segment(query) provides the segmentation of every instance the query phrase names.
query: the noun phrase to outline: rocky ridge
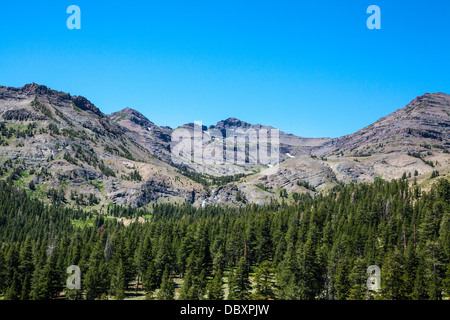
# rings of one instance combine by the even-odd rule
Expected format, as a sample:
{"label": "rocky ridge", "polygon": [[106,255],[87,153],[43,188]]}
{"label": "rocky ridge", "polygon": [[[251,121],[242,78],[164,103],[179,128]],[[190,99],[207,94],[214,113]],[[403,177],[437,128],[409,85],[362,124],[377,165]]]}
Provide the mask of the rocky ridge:
{"label": "rocky ridge", "polygon": [[[185,153],[182,165],[173,162],[171,152],[178,144],[170,138],[178,130],[184,130],[192,135],[195,125],[191,123],[174,129],[156,125],[139,112],[129,107],[107,116],[85,97],[75,96],[32,83],[19,88],[0,87],[0,178],[13,180],[18,186],[35,189],[37,194],[51,201],[62,201],[67,205],[88,204],[96,209],[110,203],[141,207],[157,201],[188,202],[197,205],[268,203],[274,198],[292,201],[300,193],[314,194],[342,183],[373,181],[377,177],[388,179],[405,177],[425,186],[433,182],[432,175],[448,176],[450,161],[449,153],[450,96],[443,93],[426,94],[413,100],[406,106],[353,134],[338,138],[303,138],[280,131],[280,156],[278,166],[263,166],[249,161],[243,165],[224,163],[201,164],[191,161],[192,154]],[[203,156],[214,158],[210,150],[220,150],[228,141],[224,137],[226,130],[275,129],[269,126],[248,123],[235,118],[228,118],[208,127],[201,127]],[[237,150],[246,151],[244,143],[236,146]]]}

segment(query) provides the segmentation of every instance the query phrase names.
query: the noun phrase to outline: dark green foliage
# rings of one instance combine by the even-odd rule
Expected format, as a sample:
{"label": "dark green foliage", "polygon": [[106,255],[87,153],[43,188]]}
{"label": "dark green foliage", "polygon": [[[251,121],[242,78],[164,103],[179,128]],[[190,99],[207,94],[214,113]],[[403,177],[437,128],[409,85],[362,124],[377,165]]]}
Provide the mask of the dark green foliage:
{"label": "dark green foliage", "polygon": [[235,200],[238,202],[246,203],[247,200],[245,194],[243,193],[239,190],[238,190],[235,197]]}
{"label": "dark green foliage", "polygon": [[34,183],[32,179],[29,183],[29,188],[31,191],[35,191],[36,189],[35,183]]}
{"label": "dark green foliage", "polygon": [[211,282],[208,287],[208,299],[211,300],[221,300],[224,298],[223,283],[223,272],[220,266],[216,269],[216,270],[213,275],[213,278]]}
{"label": "dark green foliage", "polygon": [[102,162],[99,164],[99,168],[102,173],[106,176],[108,177],[111,176],[116,177],[116,173]]}
{"label": "dark green foliage", "polygon": [[59,135],[60,133],[59,129],[58,128],[55,124],[51,123],[48,126],[48,130],[52,133],[56,135]]}
{"label": "dark green foliage", "polygon": [[161,287],[158,292],[157,298],[160,300],[173,300],[174,298],[174,290],[175,290],[173,281],[171,278],[168,267],[165,269],[162,279]]}
{"label": "dark green foliage", "polygon": [[244,173],[227,176],[214,176],[207,174],[190,171],[183,169],[178,169],[178,173],[183,175],[194,181],[199,183],[206,187],[213,186],[220,186],[228,184],[234,182],[239,181],[243,178],[248,176],[251,174],[244,174]]}
{"label": "dark green foliage", "polygon": [[266,260],[260,264],[255,276],[255,286],[256,290],[252,298],[257,300],[261,300],[274,299],[275,297],[275,292],[274,287],[275,283],[274,274],[274,270],[272,267],[271,262]]}
{"label": "dark green foliage", "polygon": [[31,104],[35,110],[40,112],[49,118],[55,120],[51,111],[42,103],[37,99],[37,95],[34,100],[31,103]]}
{"label": "dark green foliage", "polygon": [[[14,127],[7,127],[7,123],[1,121],[0,126],[0,145],[4,145],[7,146],[8,144],[7,140],[14,137],[17,138],[22,138],[33,137],[36,133],[36,128],[37,124],[34,122],[27,124],[25,128],[23,130],[19,128],[15,129]],[[4,136],[5,140],[2,139]]]}
{"label": "dark green foliage", "polygon": [[131,153],[123,144],[119,144],[119,148],[122,149],[123,153],[120,153],[119,151],[119,156],[122,157],[126,158],[130,160],[135,160]]}
{"label": "dark green foliage", "polygon": [[249,270],[248,261],[242,256],[237,265],[236,272],[232,275],[233,281],[230,281],[230,286],[229,288],[230,292],[228,298],[230,300],[243,300],[248,298],[250,294],[251,286],[249,278]]}
{"label": "dark green foliage", "polygon": [[78,165],[78,161],[74,158],[71,156],[70,155],[70,154],[66,152],[67,153],[65,153],[63,158],[70,163],[74,165]]}
{"label": "dark green foliage", "polygon": [[55,110],[56,115],[66,122],[66,123],[70,125],[69,126],[73,127],[73,124],[60,110],[56,109]]}
{"label": "dark green foliage", "polygon": [[84,148],[79,145],[75,145],[75,149],[76,153],[75,154],[75,158],[79,159],[79,160],[88,164],[92,166],[97,167],[99,160],[94,150],[93,149],[89,149],[85,147]]}
{"label": "dark green foliage", "polygon": [[121,157],[129,159],[134,161],[135,159],[131,153],[123,144],[119,144],[119,149],[118,149],[115,147],[110,145],[106,145],[105,147],[105,151],[111,154],[120,156]]}
{"label": "dark green foliage", "polygon": [[122,300],[125,298],[126,282],[126,277],[124,267],[122,262],[120,262],[116,269],[115,273],[112,278],[111,287],[111,291],[113,295],[114,295],[116,300]]}
{"label": "dark green foliage", "polygon": [[316,192],[317,191],[315,187],[308,182],[306,181],[297,181],[297,185],[300,186],[302,186],[309,190],[314,191],[312,192]]}
{"label": "dark green foliage", "polygon": [[142,181],[142,177],[139,172],[138,170],[133,170],[128,176],[122,175],[122,179],[124,180],[135,181]]}
{"label": "dark green foliage", "polygon": [[439,176],[440,175],[438,170],[433,170],[431,176],[432,179]]}
{"label": "dark green foliage", "polygon": [[[0,181],[0,296],[9,299],[50,299],[64,295],[68,299],[99,299],[108,298],[123,299],[133,291],[144,291],[161,299],[174,299],[175,282],[182,281],[179,298],[192,299],[223,299],[228,286],[228,299],[363,299],[370,298],[393,299],[444,299],[450,296],[450,209],[450,183],[444,179],[436,180],[429,191],[423,192],[418,186],[408,187],[408,181],[400,179],[389,182],[378,179],[372,184],[338,186],[325,195],[302,197],[294,205],[281,205],[275,202],[267,206],[215,207],[195,208],[189,205],[154,204],[151,211],[112,205],[105,208],[107,216],[131,218],[145,216],[147,223],[132,223],[128,227],[95,211],[88,212],[61,207],[65,195],[59,190],[48,191],[54,203],[46,206],[15,187],[13,182]],[[82,285],[81,290],[65,291],[66,267],[77,264],[81,269]],[[381,267],[381,291],[376,294],[367,290],[367,268],[370,264]]]}
{"label": "dark green foliage", "polygon": [[60,188],[57,190],[53,188],[50,188],[47,192],[47,197],[51,200],[53,204],[60,204],[66,202],[65,194],[64,193],[63,189]]}
{"label": "dark green foliage", "polygon": [[[418,153],[412,152],[414,153],[408,152],[408,155],[422,160],[425,164],[430,165],[432,167],[434,167],[434,163],[432,161],[426,160],[424,159],[425,155],[420,153]],[[428,152],[427,155],[431,155],[432,153]]]}

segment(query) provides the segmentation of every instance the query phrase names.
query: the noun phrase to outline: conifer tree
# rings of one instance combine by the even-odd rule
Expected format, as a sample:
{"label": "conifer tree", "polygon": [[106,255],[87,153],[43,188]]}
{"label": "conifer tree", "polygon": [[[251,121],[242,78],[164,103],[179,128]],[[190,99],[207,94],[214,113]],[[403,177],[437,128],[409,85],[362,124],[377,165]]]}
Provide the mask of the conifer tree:
{"label": "conifer tree", "polygon": [[255,292],[252,296],[253,299],[259,300],[263,300],[274,299],[275,295],[273,287],[274,281],[274,271],[272,267],[270,262],[266,260],[260,264],[256,273],[255,278]]}
{"label": "conifer tree", "polygon": [[126,277],[124,268],[124,264],[121,260],[118,265],[115,273],[112,277],[111,282],[111,292],[114,296],[116,300],[122,300],[125,298],[126,282]]}
{"label": "conifer tree", "polygon": [[161,285],[161,286],[158,292],[157,297],[158,300],[173,300],[174,298],[175,289],[173,280],[171,278],[170,273],[168,268],[167,267],[163,274]]}
{"label": "conifer tree", "polygon": [[156,269],[154,264],[153,261],[150,261],[147,269],[144,275],[143,280],[144,289],[145,289],[147,293],[149,293],[153,291],[157,288],[157,278]]}
{"label": "conifer tree", "polygon": [[401,253],[397,250],[386,253],[386,257],[383,261],[381,283],[382,281],[382,298],[390,300],[397,300],[402,299],[405,297],[404,293],[405,289],[401,271],[402,260]]}
{"label": "conifer tree", "polygon": [[368,291],[367,290],[366,281],[367,281],[366,268],[367,264],[365,262],[363,258],[358,258],[355,263],[353,268],[349,276],[350,284],[351,288],[349,292],[348,299],[351,300],[362,300],[365,296],[364,292]]}
{"label": "conifer tree", "polygon": [[213,300],[221,300],[224,298],[223,283],[223,272],[220,266],[216,269],[213,279],[211,282],[208,287],[208,299]]}
{"label": "conifer tree", "polygon": [[251,286],[249,278],[249,269],[247,261],[244,257],[241,257],[237,266],[236,271],[234,277],[234,283],[230,289],[233,293],[233,298],[239,300],[247,300],[250,294]]}

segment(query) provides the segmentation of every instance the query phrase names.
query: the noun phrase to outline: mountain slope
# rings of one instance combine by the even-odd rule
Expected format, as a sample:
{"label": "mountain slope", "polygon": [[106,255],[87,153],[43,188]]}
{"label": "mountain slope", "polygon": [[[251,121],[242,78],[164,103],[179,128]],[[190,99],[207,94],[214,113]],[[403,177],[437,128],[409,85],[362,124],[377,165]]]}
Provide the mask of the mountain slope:
{"label": "mountain slope", "polygon": [[251,189],[248,193],[249,198],[255,192],[253,186],[262,184],[267,191],[261,195],[261,188],[259,188],[260,197],[271,197],[270,193],[283,186],[288,192],[310,192],[301,186],[306,183],[317,189],[326,189],[340,183],[363,182],[371,182],[377,177],[388,179],[399,179],[406,173],[412,182],[415,179],[423,183],[428,183],[433,172],[439,171],[442,177],[448,175],[450,168],[450,157],[448,153],[450,146],[450,96],[444,93],[424,94],[412,100],[410,104],[379,120],[373,124],[353,134],[327,141],[320,146],[311,150],[311,157],[300,156],[281,162],[277,175],[269,175],[264,171],[248,179],[239,186],[242,190]]}
{"label": "mountain slope", "polygon": [[126,108],[122,110],[109,115],[108,116],[113,122],[118,124],[122,127],[128,129],[125,134],[131,139],[150,151],[150,153],[162,159],[166,162],[170,163],[171,160],[170,155],[170,145],[172,128],[166,127],[160,127],[156,125],[139,112],[130,108]]}
{"label": "mountain slope", "polygon": [[6,178],[11,178],[19,185],[27,186],[31,183],[41,196],[71,204],[84,204],[90,196],[92,205],[100,205],[112,202],[118,204],[144,205],[162,198],[194,202],[193,193],[204,194],[202,186],[177,173],[176,169],[165,162],[154,157],[151,152],[132,139],[127,129],[116,124],[107,117],[86,98],[52,90],[36,84],[30,84],[20,88],[0,87],[0,102],[1,138],[0,156],[3,160],[0,172]]}
{"label": "mountain slope", "polygon": [[[261,165],[248,150],[248,140],[233,142],[234,150],[246,155],[245,163],[215,163],[214,153],[223,150],[230,141],[224,134],[229,130],[274,130],[269,126],[248,123],[235,118],[228,118],[208,127],[199,128],[191,123],[174,129],[157,126],[138,111],[127,108],[107,116],[86,98],[57,91],[33,83],[20,88],[0,87],[0,178],[11,180],[19,187],[32,189],[39,197],[68,205],[87,205],[98,209],[109,203],[123,204],[140,207],[157,201],[188,202],[198,205],[219,204],[266,203],[275,198],[286,197],[291,200],[295,193],[315,193],[343,183],[369,182],[380,176],[386,179],[399,178],[405,175],[411,182],[415,180],[425,186],[435,181],[429,177],[439,171],[440,176],[447,176],[450,169],[449,146],[450,96],[442,93],[426,94],[415,99],[405,107],[352,134],[335,139],[323,138],[303,138],[280,131],[279,159],[270,165]],[[192,162],[192,152],[181,153],[182,163],[175,163],[171,153],[180,143],[172,140],[172,134],[182,130],[193,138],[195,129],[201,131],[203,158],[209,161],[201,163]]]}
{"label": "mountain slope", "polygon": [[[289,134],[279,130],[280,148],[280,157],[282,161],[291,157],[288,155],[295,156],[306,154],[311,154],[315,150],[332,140],[329,138],[309,138],[299,137],[292,134]],[[271,130],[275,127],[258,124],[251,124],[235,118],[229,118],[225,120],[220,121],[215,125],[210,126],[209,129],[215,129],[221,131],[224,136],[227,129],[228,130],[233,130],[240,129],[247,130],[252,129],[259,130],[264,129]]]}
{"label": "mountain slope", "polygon": [[450,147],[450,95],[442,93],[434,93],[432,94],[426,94],[413,100],[406,106],[380,119],[366,128],[362,129],[355,133],[340,138],[334,139],[325,145],[321,150],[316,152],[317,155],[327,155],[340,153],[357,155],[358,154],[386,153],[398,151],[409,151],[414,152],[425,151],[423,145],[431,145],[446,148]]}

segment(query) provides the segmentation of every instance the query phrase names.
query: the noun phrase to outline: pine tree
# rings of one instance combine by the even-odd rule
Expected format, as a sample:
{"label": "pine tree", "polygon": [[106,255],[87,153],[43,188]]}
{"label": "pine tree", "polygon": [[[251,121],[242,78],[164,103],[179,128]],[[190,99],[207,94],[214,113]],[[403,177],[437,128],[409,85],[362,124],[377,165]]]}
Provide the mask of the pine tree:
{"label": "pine tree", "polygon": [[197,300],[198,296],[194,293],[194,277],[191,272],[190,274],[189,272],[185,275],[183,285],[181,286],[179,300]]}
{"label": "pine tree", "polygon": [[362,258],[358,258],[354,264],[354,266],[349,276],[350,284],[351,288],[348,296],[348,300],[361,300],[365,298],[364,292],[367,288],[366,283],[367,279],[366,270],[366,263]]}
{"label": "pine tree", "polygon": [[404,299],[405,295],[404,294],[405,290],[404,283],[402,277],[402,260],[401,253],[398,250],[387,253],[382,266],[382,274],[381,278],[382,284],[382,298],[390,300],[395,300]]}
{"label": "pine tree", "polygon": [[147,293],[149,293],[153,291],[157,288],[157,278],[156,269],[154,264],[151,260],[146,271],[143,278],[143,286]]}
{"label": "pine tree", "polygon": [[107,294],[109,287],[109,281],[110,283],[108,268],[105,261],[104,254],[104,245],[100,238],[97,242],[92,244],[93,248],[89,258],[88,267],[86,271],[85,275],[82,279],[84,280],[83,287],[86,293],[86,299],[89,300],[99,299],[103,295]]}
{"label": "pine tree", "polygon": [[427,295],[425,280],[423,274],[423,270],[424,269],[419,266],[419,268],[416,274],[413,291],[411,295],[412,299],[417,300],[424,300],[428,298],[428,293]]}
{"label": "pine tree", "polygon": [[236,276],[233,272],[229,272],[231,273],[228,275],[227,283],[228,293],[226,299],[227,300],[237,300],[236,293],[234,289],[236,285]]}
{"label": "pine tree", "polygon": [[116,269],[116,271],[111,280],[111,292],[114,296],[116,300],[122,300],[125,298],[126,282],[126,277],[124,267],[124,265],[122,261],[120,261]]}
{"label": "pine tree", "polygon": [[220,266],[219,266],[215,272],[214,275],[213,279],[209,285],[208,288],[208,299],[213,300],[223,300],[224,296],[223,285],[223,272]]}
{"label": "pine tree", "polygon": [[18,249],[17,244],[12,244],[7,253],[5,261],[5,275],[6,275],[5,279],[6,295],[5,295],[7,300],[14,300],[18,299],[21,292],[21,286],[20,281],[19,268]]}
{"label": "pine tree", "polygon": [[21,300],[29,300],[29,293],[31,289],[31,280],[34,269],[33,260],[32,248],[31,243],[30,236],[27,236],[25,241],[22,246],[20,251],[19,262],[20,260],[19,270],[21,279],[23,279],[21,291]]}
{"label": "pine tree", "polygon": [[239,260],[234,277],[234,281],[233,285],[230,289],[233,293],[234,299],[241,300],[247,300],[250,294],[251,286],[249,278],[249,270],[247,260],[243,257]]}
{"label": "pine tree", "polygon": [[[424,191],[419,186],[409,187],[407,181],[395,180],[388,182],[378,178],[374,183],[340,186],[314,197],[302,196],[297,203],[281,205],[275,201],[265,206],[195,208],[189,205],[154,204],[149,223],[135,223],[128,226],[105,219],[96,212],[42,204],[11,184],[0,181],[0,296],[10,299],[48,299],[59,298],[67,278],[65,270],[68,265],[79,265],[82,272],[82,290],[65,291],[66,299],[82,298],[101,299],[108,293],[121,299],[131,283],[142,284],[148,293],[158,289],[162,297],[174,298],[173,290],[161,290],[174,285],[169,275],[180,274],[184,281],[181,294],[193,299],[221,299],[229,287],[227,299],[271,298],[270,289],[276,289],[278,299],[364,299],[367,265],[380,265],[383,289],[379,297],[385,299],[445,299],[449,295],[450,219],[449,210],[450,184],[446,179],[438,180]],[[110,216],[132,218],[148,214],[146,210],[111,205],[104,209]],[[254,294],[250,295],[249,265],[259,263],[254,280]],[[223,276],[225,268],[235,271],[227,274],[228,280]],[[272,276],[276,277],[276,285],[270,286]],[[275,272],[265,270],[271,263]],[[13,164],[4,164],[9,171]]]}
{"label": "pine tree", "polygon": [[318,263],[318,257],[311,237],[309,237],[304,246],[300,246],[298,251],[300,257],[298,263],[299,263],[300,281],[301,295],[302,299],[307,299],[311,300],[315,299],[318,295],[322,288],[322,283],[320,275],[320,267]]}
{"label": "pine tree", "polygon": [[418,271],[419,260],[417,256],[416,251],[413,245],[409,245],[406,255],[404,264],[402,280],[404,284],[405,294],[408,298],[412,297],[416,277],[417,269]]}
{"label": "pine tree", "polygon": [[163,274],[161,285],[161,287],[158,292],[157,297],[158,300],[173,300],[174,298],[175,289],[173,280],[171,278],[170,273],[168,268],[167,267]]}
{"label": "pine tree", "polygon": [[271,254],[271,249],[272,245],[271,241],[270,224],[270,219],[268,214],[266,213],[263,217],[260,228],[259,229],[260,231],[258,235],[258,244],[257,248],[258,256],[258,262],[261,262],[269,259]]}
{"label": "pine tree", "polygon": [[447,266],[444,280],[443,281],[443,289],[444,293],[447,298],[450,298],[450,262]]}
{"label": "pine tree", "polygon": [[54,298],[61,292],[62,288],[62,284],[60,270],[57,269],[57,254],[54,252],[49,255],[46,263],[43,268],[33,275],[36,279],[32,291],[31,295],[32,299],[37,300],[45,300]]}
{"label": "pine tree", "polygon": [[334,294],[337,300],[343,300],[347,299],[351,288],[351,282],[350,284],[349,273],[350,272],[347,260],[342,259],[338,261],[338,268],[333,280]]}
{"label": "pine tree", "polygon": [[4,256],[2,251],[0,249],[0,294],[5,292],[4,291],[6,290],[5,286],[6,282],[6,269]]}
{"label": "pine tree", "polygon": [[274,281],[274,271],[272,267],[270,262],[266,260],[260,264],[256,273],[255,278],[255,283],[256,291],[252,298],[258,300],[263,300],[274,299],[275,295],[273,287]]}
{"label": "pine tree", "polygon": [[183,284],[180,291],[180,295],[179,300],[200,300],[199,294],[198,278],[198,272],[201,263],[199,257],[196,256],[194,251],[192,251],[187,260],[186,271]]}
{"label": "pine tree", "polygon": [[21,292],[20,283],[19,279],[18,272],[14,272],[12,279],[10,279],[10,284],[7,290],[6,289],[5,299],[8,300],[18,300]]}

